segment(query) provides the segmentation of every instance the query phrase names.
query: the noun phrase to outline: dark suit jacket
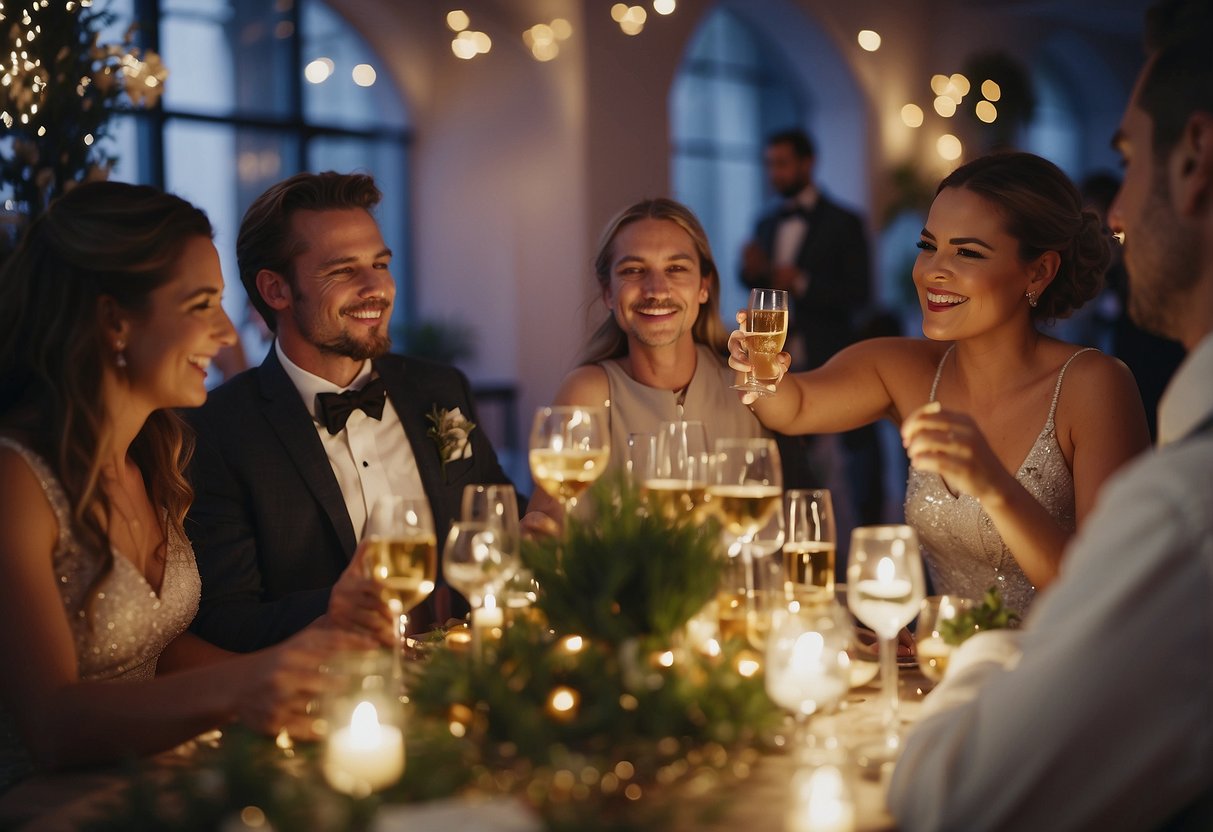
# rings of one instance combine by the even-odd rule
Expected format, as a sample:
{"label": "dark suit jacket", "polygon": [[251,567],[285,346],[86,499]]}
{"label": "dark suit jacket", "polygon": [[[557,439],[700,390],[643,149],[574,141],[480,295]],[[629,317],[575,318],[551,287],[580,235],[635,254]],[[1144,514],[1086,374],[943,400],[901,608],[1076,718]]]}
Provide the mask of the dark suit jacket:
{"label": "dark suit jacket", "polygon": [[[871,299],[870,267],[868,245],[860,218],[819,193],[816,207],[807,215],[808,229],[796,259],[797,268],[809,277],[808,290],[801,296],[793,296],[790,332],[800,332],[806,348],[806,365],[795,369],[811,369],[821,365],[836,352],[856,340],[856,324]],[[755,240],[767,255],[772,256],[779,217],[776,211],[761,218],[756,228]],[[770,273],[742,273],[743,282],[750,287],[771,286]]]}
{"label": "dark suit jacket", "polygon": [[[197,496],[185,522],[202,578],[202,599],[192,630],[225,649],[248,651],[280,642],[325,612],[331,589],[355,551],[355,535],[342,494],[309,411],[272,349],[262,365],[242,373],[212,392],[204,406],[183,414],[197,431],[197,449],[189,473]],[[459,516],[463,486],[472,483],[509,483],[482,428],[471,431],[472,458],[449,463],[445,474],[425,416],[435,406],[449,410],[457,407],[473,422],[477,421],[468,381],[457,369],[423,360],[387,355],[373,362],[407,434],[433,514],[440,547],[451,521]],[[415,615],[432,620],[434,613],[419,608]]]}

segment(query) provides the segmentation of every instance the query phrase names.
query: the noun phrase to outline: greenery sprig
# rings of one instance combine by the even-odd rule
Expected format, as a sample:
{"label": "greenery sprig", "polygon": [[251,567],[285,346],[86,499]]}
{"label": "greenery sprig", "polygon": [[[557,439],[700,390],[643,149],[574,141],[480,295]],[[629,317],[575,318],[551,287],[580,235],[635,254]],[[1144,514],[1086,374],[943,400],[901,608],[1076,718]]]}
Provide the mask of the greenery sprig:
{"label": "greenery sprig", "polygon": [[1005,606],[997,588],[993,586],[987,590],[979,604],[967,610],[961,610],[955,618],[942,620],[939,627],[941,636],[946,643],[956,646],[979,631],[1012,628],[1018,626],[1020,620],[1017,614]]}
{"label": "greenery sprig", "polygon": [[524,542],[522,554],[526,566],[531,569],[543,589],[538,604],[557,632],[578,634],[614,645],[629,639],[652,636],[666,641],[713,597],[721,575],[719,526],[713,519],[702,522],[690,514],[673,523],[645,511],[640,495],[621,478],[603,478],[589,492],[592,520],[568,517],[565,537]]}

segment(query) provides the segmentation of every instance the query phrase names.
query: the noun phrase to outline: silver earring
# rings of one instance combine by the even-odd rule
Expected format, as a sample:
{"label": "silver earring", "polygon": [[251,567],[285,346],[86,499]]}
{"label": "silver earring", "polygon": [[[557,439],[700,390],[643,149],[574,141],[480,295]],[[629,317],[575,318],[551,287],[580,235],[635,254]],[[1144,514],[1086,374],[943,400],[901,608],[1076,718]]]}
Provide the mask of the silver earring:
{"label": "silver earring", "polygon": [[116,354],[115,357],[115,364],[117,368],[122,369],[127,368],[127,359],[124,352],[125,346],[125,341],[118,341],[115,345]]}
{"label": "silver earring", "polygon": [[1032,290],[1028,290],[1025,294],[1028,301],[1030,307],[1036,308],[1038,304],[1036,293]]}

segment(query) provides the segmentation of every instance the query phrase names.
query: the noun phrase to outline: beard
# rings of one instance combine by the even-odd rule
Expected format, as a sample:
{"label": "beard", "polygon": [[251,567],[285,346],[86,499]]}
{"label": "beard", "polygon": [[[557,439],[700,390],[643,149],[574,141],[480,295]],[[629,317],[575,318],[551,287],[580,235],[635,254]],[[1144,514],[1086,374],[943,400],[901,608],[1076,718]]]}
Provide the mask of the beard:
{"label": "beard", "polygon": [[[296,328],[306,341],[312,344],[323,353],[345,357],[358,361],[379,358],[391,349],[391,339],[385,328],[383,332],[368,330],[358,338],[344,327],[334,332],[328,327],[304,318],[297,306],[293,309]],[[390,306],[384,306],[382,310],[386,313]]]}
{"label": "beard", "polygon": [[1197,261],[1197,241],[1193,231],[1179,224],[1171,209],[1165,169],[1160,164],[1152,177],[1153,184],[1144,208],[1140,227],[1126,238],[1124,254],[1129,277],[1128,309],[1130,318],[1141,328],[1154,334],[1173,339],[1180,337],[1179,326],[1183,305],[1179,300],[1194,286],[1198,274],[1193,264]]}

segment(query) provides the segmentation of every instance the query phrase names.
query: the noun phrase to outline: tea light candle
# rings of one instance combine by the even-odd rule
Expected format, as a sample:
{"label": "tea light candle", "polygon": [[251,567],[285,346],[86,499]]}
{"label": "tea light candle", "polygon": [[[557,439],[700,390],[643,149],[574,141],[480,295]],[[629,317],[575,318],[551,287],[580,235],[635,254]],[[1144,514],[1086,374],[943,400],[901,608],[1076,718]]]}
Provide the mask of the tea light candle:
{"label": "tea light candle", "polygon": [[471,647],[473,639],[472,633],[465,627],[461,626],[448,631],[445,637],[445,641],[448,648],[457,653],[466,653]]}
{"label": "tea light candle", "polygon": [[825,646],[824,640],[819,632],[804,632],[796,639],[789,662],[784,667],[768,667],[769,684],[775,699],[789,707],[791,703],[798,703],[796,709],[806,716],[839,699],[846,693],[847,686],[838,675],[832,672],[823,657]]}
{"label": "tea light candle", "polygon": [[876,572],[878,577],[859,581],[857,585],[858,592],[864,596],[880,600],[898,600],[906,598],[910,594],[912,587],[910,580],[895,577],[896,568],[892,559],[885,557],[878,562]]}
{"label": "tea light candle", "polygon": [[503,627],[504,621],[504,610],[498,606],[494,594],[486,594],[483,606],[472,611],[472,624],[475,629],[484,630],[490,630]]}
{"label": "tea light candle", "polygon": [[841,771],[833,765],[824,765],[815,769],[799,771],[793,779],[791,803],[788,814],[786,827],[789,832],[853,832],[856,825],[856,812]]}
{"label": "tea light candle", "polygon": [[397,726],[380,723],[374,704],[363,700],[355,708],[349,725],[335,730],[326,743],[323,766],[326,778],[335,789],[353,795],[366,794],[386,787],[398,781],[403,772],[405,762],[403,733]]}

